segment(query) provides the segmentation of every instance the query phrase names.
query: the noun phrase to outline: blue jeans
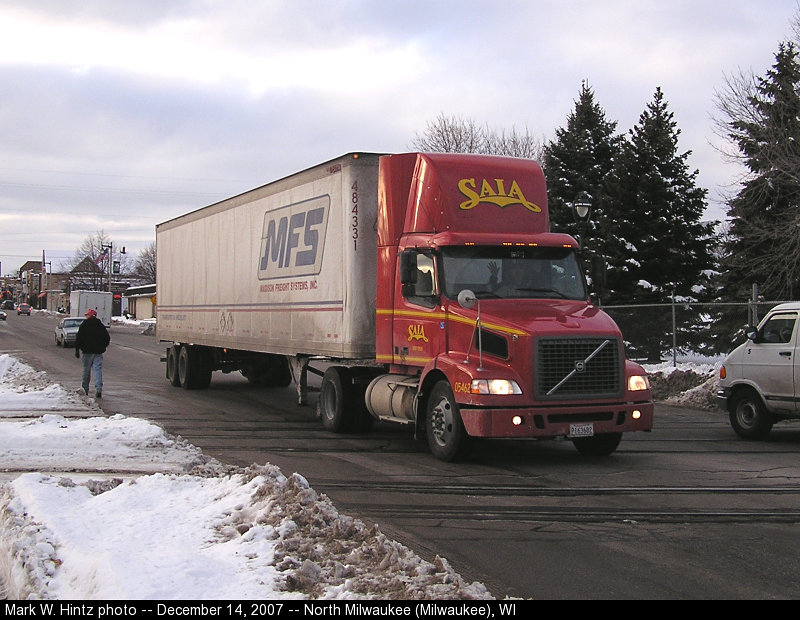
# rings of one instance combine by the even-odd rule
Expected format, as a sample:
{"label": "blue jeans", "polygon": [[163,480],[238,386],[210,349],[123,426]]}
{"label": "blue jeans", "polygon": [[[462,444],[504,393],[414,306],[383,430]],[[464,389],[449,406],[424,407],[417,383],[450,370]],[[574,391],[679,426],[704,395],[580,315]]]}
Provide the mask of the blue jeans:
{"label": "blue jeans", "polygon": [[90,382],[91,373],[94,372],[94,381],[96,392],[102,392],[103,383],[102,378],[102,364],[103,358],[102,354],[83,353],[82,358],[82,364],[83,368],[82,375],[82,387],[88,395]]}

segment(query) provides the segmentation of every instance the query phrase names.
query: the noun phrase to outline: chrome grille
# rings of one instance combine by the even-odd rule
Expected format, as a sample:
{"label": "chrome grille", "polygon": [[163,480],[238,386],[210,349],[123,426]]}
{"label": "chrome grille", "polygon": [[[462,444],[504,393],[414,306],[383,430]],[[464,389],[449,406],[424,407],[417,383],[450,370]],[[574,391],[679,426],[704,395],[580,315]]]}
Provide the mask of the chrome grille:
{"label": "chrome grille", "polygon": [[542,338],[537,341],[535,365],[535,390],[537,399],[542,400],[573,398],[597,398],[618,397],[622,395],[624,374],[623,370],[620,341],[614,338]]}

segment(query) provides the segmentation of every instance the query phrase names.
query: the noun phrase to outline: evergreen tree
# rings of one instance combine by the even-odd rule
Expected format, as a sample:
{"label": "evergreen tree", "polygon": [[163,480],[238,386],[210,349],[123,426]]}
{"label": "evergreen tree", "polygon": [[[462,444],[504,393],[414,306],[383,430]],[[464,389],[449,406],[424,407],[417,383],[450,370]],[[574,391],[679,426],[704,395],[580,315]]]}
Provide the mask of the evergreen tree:
{"label": "evergreen tree", "polygon": [[593,90],[584,82],[572,113],[568,116],[566,128],[556,129],[555,139],[546,145],[543,156],[543,166],[548,184],[548,201],[552,230],[560,232],[566,232],[578,237],[581,232],[576,224],[572,211],[572,204],[581,192],[589,194],[592,204],[592,212],[582,244],[586,247],[600,250],[603,244],[602,240],[596,240],[597,228],[593,223],[603,218],[606,200],[605,181],[613,165],[614,157],[618,151],[621,138],[616,132],[617,123],[606,120],[605,111],[595,102]]}
{"label": "evergreen tree", "polygon": [[737,195],[729,201],[730,231],[725,246],[721,290],[726,299],[748,299],[753,283],[766,298],[775,300],[795,298],[800,292],[800,67],[795,46],[789,43],[780,45],[774,65],[765,76],[750,83],[742,81],[730,85],[733,90],[722,101],[723,112],[728,116],[728,137],[735,143],[749,172]]}
{"label": "evergreen tree", "polygon": [[[707,191],[696,186],[697,171],[689,172],[687,162],[690,152],[678,153],[679,130],[661,91],[658,87],[653,98],[622,145],[608,183],[610,199],[603,217],[599,222],[609,263],[607,304],[668,303],[674,298],[683,301],[700,301],[707,292],[709,272],[714,268],[713,247],[715,223],[704,223],[701,219],[705,210]],[[622,330],[635,342],[645,343],[647,358],[655,361],[671,344],[671,328],[658,328],[649,321],[634,321]],[[698,314],[683,312],[681,329],[685,332],[694,331],[701,322]],[[683,333],[679,340],[684,343],[691,334]]]}

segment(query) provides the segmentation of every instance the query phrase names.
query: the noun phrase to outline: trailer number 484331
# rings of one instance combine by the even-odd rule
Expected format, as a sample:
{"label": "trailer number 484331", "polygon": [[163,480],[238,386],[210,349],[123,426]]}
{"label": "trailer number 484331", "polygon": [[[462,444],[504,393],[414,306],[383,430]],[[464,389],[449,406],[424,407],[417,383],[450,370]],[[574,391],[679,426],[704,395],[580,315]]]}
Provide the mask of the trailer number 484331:
{"label": "trailer number 484331", "polygon": [[359,196],[358,183],[357,181],[352,184],[351,188],[352,192],[351,197],[352,205],[350,214],[351,222],[352,239],[354,246],[354,251],[358,251],[359,225],[359,220],[358,216],[359,206]]}
{"label": "trailer number 484331", "polygon": [[570,424],[570,428],[569,437],[584,437],[593,436],[594,432],[593,423],[578,423],[576,424]]}

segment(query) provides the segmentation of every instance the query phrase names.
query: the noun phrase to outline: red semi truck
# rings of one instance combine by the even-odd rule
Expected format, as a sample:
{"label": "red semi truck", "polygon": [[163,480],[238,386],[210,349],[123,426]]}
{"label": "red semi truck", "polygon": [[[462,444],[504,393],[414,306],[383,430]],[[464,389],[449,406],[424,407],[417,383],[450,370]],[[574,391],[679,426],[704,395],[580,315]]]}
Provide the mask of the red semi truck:
{"label": "red semi truck", "polygon": [[545,179],[539,164],[529,160],[475,155],[410,153],[393,155],[352,153],[156,226],[157,253],[158,339],[168,342],[165,373],[171,384],[189,389],[208,387],[213,370],[238,371],[259,385],[288,386],[294,379],[300,404],[308,402],[307,372],[322,375],[317,408],[324,426],[335,432],[366,431],[375,419],[411,425],[440,460],[463,458],[475,438],[570,438],[582,454],[605,455],[615,451],[624,432],[652,430],[653,400],[645,370],[625,357],[621,332],[608,315],[591,303],[576,241],[571,236],[550,232]]}

